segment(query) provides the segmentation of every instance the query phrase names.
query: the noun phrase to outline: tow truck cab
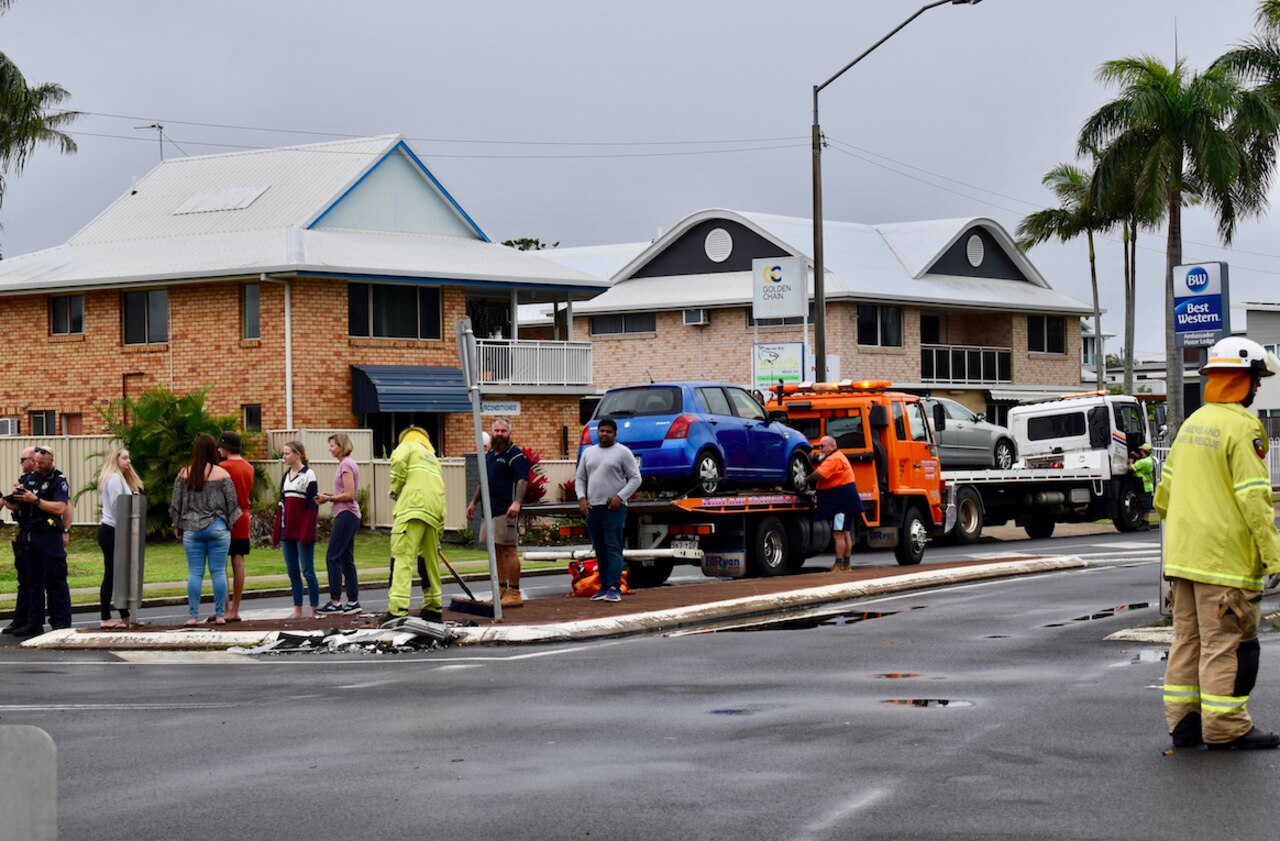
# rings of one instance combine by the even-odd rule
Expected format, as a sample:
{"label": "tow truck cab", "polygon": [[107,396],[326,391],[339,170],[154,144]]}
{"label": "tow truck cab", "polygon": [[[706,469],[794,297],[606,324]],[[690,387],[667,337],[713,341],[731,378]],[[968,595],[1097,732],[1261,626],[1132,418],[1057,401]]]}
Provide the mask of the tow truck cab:
{"label": "tow truck cab", "polygon": [[[816,444],[823,435],[831,435],[851,463],[866,512],[868,545],[874,548],[894,547],[896,552],[921,555],[929,532],[941,528],[949,530],[948,501],[932,430],[918,396],[890,390],[891,381],[846,381],[837,383],[805,383],[776,386],[766,408],[773,412],[785,412],[787,422]],[[945,417],[938,411],[932,425],[939,430],[945,429]]]}

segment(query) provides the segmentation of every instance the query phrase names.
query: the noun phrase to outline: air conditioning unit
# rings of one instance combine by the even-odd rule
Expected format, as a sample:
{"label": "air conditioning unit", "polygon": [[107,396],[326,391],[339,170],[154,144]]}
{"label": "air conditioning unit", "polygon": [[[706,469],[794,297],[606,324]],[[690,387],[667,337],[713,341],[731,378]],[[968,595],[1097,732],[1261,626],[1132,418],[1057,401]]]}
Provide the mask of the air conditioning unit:
{"label": "air conditioning unit", "polygon": [[0,436],[17,436],[19,433],[19,418],[15,417],[0,417]]}
{"label": "air conditioning unit", "polygon": [[683,324],[689,326],[704,326],[709,325],[710,321],[709,312],[705,309],[697,308],[699,309],[685,309],[683,312]]}

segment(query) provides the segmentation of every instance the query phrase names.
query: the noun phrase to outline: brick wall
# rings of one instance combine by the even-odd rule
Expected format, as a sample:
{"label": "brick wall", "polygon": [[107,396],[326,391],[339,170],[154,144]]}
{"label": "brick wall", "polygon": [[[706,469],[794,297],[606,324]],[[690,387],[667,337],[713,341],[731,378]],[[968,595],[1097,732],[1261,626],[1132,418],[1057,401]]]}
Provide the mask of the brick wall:
{"label": "brick wall", "polygon": [[[287,427],[284,369],[284,286],[279,283],[260,283],[260,339],[241,340],[240,281],[169,286],[169,342],[152,345],[124,345],[122,331],[121,294],[118,290],[85,292],[85,332],[69,336],[49,335],[49,295],[5,297],[0,308],[0,327],[7,336],[27,337],[10,344],[10,355],[0,374],[0,416],[19,416],[24,434],[31,429],[31,412],[52,410],[58,413],[60,434],[63,414],[81,414],[84,435],[106,431],[94,407],[125,395],[136,396],[153,387],[167,387],[179,393],[209,387],[206,405],[212,413],[240,416],[242,404],[261,405],[263,428]],[[344,280],[293,280],[292,303],[294,427],[353,428],[358,421],[351,411],[351,364],[457,366],[453,321],[466,313],[463,287],[443,288],[441,340],[428,341],[348,338],[347,290]],[[486,395],[486,399],[518,399],[523,411],[516,421],[522,442],[555,458],[561,453],[561,425],[569,426],[571,452],[577,446],[578,397]],[[446,416],[446,455],[462,455],[471,436],[469,415]]]}

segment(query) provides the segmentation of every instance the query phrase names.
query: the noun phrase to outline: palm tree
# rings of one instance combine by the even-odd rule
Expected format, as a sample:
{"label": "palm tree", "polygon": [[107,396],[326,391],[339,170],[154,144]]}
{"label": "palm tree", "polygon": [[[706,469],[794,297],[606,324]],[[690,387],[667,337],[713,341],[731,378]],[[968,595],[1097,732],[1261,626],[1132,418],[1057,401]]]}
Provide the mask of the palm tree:
{"label": "palm tree", "polygon": [[1042,184],[1049,188],[1059,200],[1059,207],[1032,212],[1021,221],[1015,233],[1018,246],[1024,251],[1053,237],[1065,243],[1083,234],[1087,239],[1092,293],[1095,346],[1095,381],[1099,389],[1104,388],[1105,355],[1103,350],[1094,234],[1110,228],[1114,223],[1100,212],[1096,202],[1092,175],[1071,164],[1061,163],[1043,177]]}
{"label": "palm tree", "polygon": [[1190,72],[1182,59],[1169,67],[1150,55],[1108,61],[1096,72],[1100,81],[1119,86],[1119,96],[1096,111],[1081,128],[1079,149],[1103,148],[1096,172],[1099,195],[1106,196],[1128,189],[1128,180],[1139,199],[1160,200],[1167,212],[1166,274],[1165,278],[1167,397],[1170,434],[1175,435],[1184,417],[1182,356],[1174,341],[1173,268],[1182,262],[1181,210],[1188,196],[1197,193],[1215,214],[1220,238],[1225,245],[1231,242],[1239,218],[1259,213],[1266,205],[1266,191],[1274,165],[1274,140],[1280,127],[1280,116],[1266,97],[1246,88],[1236,73],[1218,65],[1199,73]]}
{"label": "palm tree", "polygon": [[[76,143],[64,130],[79,116],[76,112],[54,110],[69,98],[68,92],[59,85],[51,83],[30,86],[18,68],[4,54],[0,52],[0,200],[2,202],[6,173],[20,173],[32,152],[40,145],[51,145],[66,154],[76,152]],[[0,15],[12,5],[13,0],[0,0]]]}

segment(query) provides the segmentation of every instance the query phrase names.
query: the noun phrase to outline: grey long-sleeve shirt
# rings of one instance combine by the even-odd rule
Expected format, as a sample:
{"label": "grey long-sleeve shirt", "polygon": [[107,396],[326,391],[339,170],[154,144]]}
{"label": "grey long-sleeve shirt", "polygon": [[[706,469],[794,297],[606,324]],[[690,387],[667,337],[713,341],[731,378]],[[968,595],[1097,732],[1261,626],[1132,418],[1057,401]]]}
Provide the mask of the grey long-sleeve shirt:
{"label": "grey long-sleeve shirt", "polygon": [[577,466],[575,486],[579,499],[585,498],[591,506],[605,505],[613,495],[619,496],[625,503],[641,484],[641,478],[634,454],[624,445],[616,443],[605,449],[595,444],[584,451]]}

